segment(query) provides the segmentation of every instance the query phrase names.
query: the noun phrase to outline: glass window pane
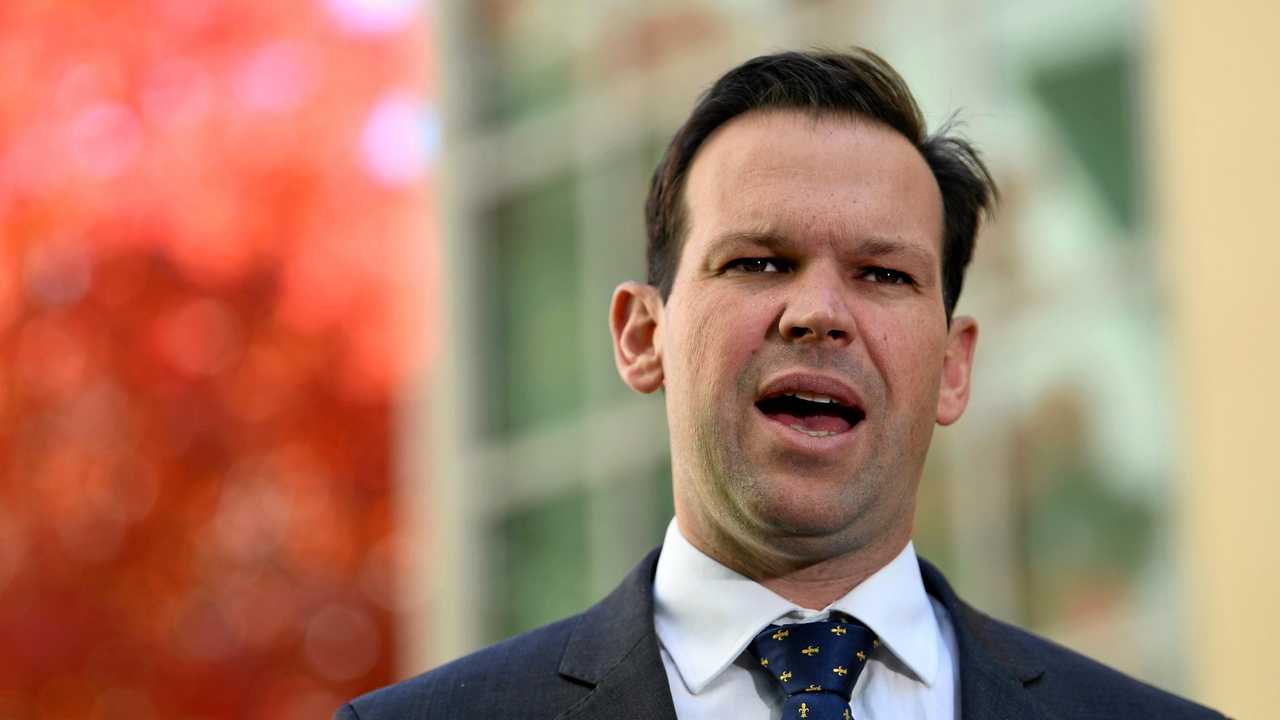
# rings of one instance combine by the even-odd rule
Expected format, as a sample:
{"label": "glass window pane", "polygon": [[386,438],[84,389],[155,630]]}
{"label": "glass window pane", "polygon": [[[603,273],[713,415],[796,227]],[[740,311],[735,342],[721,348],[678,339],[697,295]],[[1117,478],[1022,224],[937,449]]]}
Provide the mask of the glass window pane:
{"label": "glass window pane", "polygon": [[539,505],[509,514],[498,526],[494,581],[496,592],[493,601],[494,622],[488,624],[494,634],[487,640],[494,641],[516,634],[580,611],[593,602],[589,595],[588,577],[589,559],[586,523],[587,495],[581,490],[574,490]]}
{"label": "glass window pane", "polygon": [[498,334],[489,358],[491,383],[490,430],[505,435],[567,415],[581,406],[583,360],[580,353],[579,265],[577,251],[576,181],[563,177],[506,200],[494,213],[495,254],[491,284],[496,315],[493,325]]}
{"label": "glass window pane", "polygon": [[1133,96],[1132,63],[1128,49],[1121,47],[1113,47],[1101,53],[1078,58],[1070,62],[1041,69],[1032,75],[1032,88],[1058,127],[1066,144],[1076,155],[1089,180],[1097,185],[1099,197],[1117,222],[1127,230],[1133,230],[1138,219],[1138,190],[1143,181],[1138,175],[1142,166],[1137,156],[1141,145],[1134,139],[1141,119]]}

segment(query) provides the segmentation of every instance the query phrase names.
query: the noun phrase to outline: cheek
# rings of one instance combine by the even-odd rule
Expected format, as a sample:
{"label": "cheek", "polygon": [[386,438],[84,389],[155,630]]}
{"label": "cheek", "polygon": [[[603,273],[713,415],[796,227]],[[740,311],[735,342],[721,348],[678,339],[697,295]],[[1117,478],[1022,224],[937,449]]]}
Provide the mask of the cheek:
{"label": "cheek", "polygon": [[728,299],[708,299],[687,316],[688,322],[681,330],[683,344],[681,362],[687,370],[688,376],[704,386],[696,391],[722,387],[732,381],[756,346],[751,339],[759,336],[757,329],[753,327],[749,309]]}
{"label": "cheek", "polygon": [[931,408],[936,402],[946,338],[945,330],[932,327],[936,322],[932,318],[915,315],[882,313],[872,314],[860,321],[868,351],[884,380],[889,397],[914,406]]}

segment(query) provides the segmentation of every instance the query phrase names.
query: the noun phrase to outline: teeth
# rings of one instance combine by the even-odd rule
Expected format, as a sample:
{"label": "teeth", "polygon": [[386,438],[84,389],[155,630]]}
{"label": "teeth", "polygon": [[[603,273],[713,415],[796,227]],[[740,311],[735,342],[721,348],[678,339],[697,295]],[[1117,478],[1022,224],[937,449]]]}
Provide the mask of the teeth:
{"label": "teeth", "polygon": [[793,425],[788,426],[795,430],[803,433],[812,437],[826,437],[835,435],[837,433],[829,431],[812,431],[807,429],[802,426],[793,424]]}
{"label": "teeth", "polygon": [[790,392],[785,394],[792,397],[813,402],[834,404],[839,402],[828,396],[804,392]]}

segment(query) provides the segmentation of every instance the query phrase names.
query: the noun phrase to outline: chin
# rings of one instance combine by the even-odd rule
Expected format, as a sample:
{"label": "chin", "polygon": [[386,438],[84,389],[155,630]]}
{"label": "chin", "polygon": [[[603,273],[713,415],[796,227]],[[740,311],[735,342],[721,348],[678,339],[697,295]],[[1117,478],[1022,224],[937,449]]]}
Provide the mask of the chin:
{"label": "chin", "polygon": [[817,482],[810,478],[765,482],[767,487],[759,488],[744,504],[754,523],[767,535],[797,537],[826,537],[845,534],[852,528],[864,523],[870,507],[868,499],[857,499],[846,482],[837,483]]}

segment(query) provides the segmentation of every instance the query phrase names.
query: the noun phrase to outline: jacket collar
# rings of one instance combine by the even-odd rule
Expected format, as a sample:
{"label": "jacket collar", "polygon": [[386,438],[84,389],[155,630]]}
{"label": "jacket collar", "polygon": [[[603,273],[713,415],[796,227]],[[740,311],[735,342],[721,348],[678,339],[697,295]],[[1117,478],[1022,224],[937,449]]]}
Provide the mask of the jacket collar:
{"label": "jacket collar", "polygon": [[595,686],[592,693],[559,716],[558,720],[618,717],[620,708],[625,708],[627,717],[643,720],[676,720],[666,673],[660,658],[653,622],[653,579],[660,548],[650,552],[611,594],[581,616],[567,642],[558,671],[568,679]]}
{"label": "jacket collar", "polygon": [[1017,634],[1009,628],[979,612],[958,598],[939,570],[921,558],[920,567],[927,592],[942,603],[949,615],[955,630],[958,654],[957,663],[960,682],[960,708],[956,716],[966,718],[1054,718],[1053,714],[1033,698],[1026,688],[1040,679],[1046,671],[1043,661],[1034,653],[1016,642]]}

